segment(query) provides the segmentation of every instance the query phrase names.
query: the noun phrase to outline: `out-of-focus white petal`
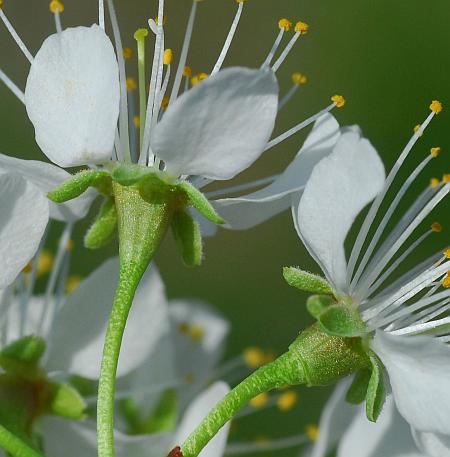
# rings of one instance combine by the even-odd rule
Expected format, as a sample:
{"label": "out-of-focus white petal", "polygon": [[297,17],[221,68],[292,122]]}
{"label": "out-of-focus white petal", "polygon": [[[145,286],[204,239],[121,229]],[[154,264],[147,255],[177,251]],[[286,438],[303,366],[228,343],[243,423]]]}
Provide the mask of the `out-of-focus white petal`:
{"label": "out-of-focus white petal", "polygon": [[[27,180],[31,182],[43,192],[44,196],[50,191],[54,189],[72,176],[64,170],[54,165],[39,161],[23,160],[0,154],[0,174],[16,172]],[[98,193],[90,189],[79,197],[63,204],[57,204],[50,202],[50,217],[57,220],[64,221],[73,221],[84,217],[87,213],[93,200]]]}
{"label": "out-of-focus white petal", "polygon": [[[190,405],[186,411],[176,433],[173,445],[180,445],[201,422],[210,411],[230,390],[228,385],[222,382],[217,382],[200,394]],[[208,444],[199,455],[199,457],[222,457],[224,453],[229,430],[229,424],[228,422]]]}
{"label": "out-of-focus white petal", "polygon": [[17,174],[0,175],[0,255],[0,289],[4,288],[13,282],[21,271],[35,254],[38,248],[49,218],[49,205],[47,200],[35,186]]}
{"label": "out-of-focus white petal", "polygon": [[357,409],[346,402],[345,397],[347,391],[350,386],[350,378],[339,383],[323,409],[319,425],[319,437],[312,450],[309,457],[325,457],[332,451],[355,416]]}
{"label": "out-of-focus white petal", "polygon": [[229,331],[229,323],[221,316],[209,307],[202,303],[177,300],[170,303],[169,307],[172,324],[172,330],[171,335],[174,348],[175,364],[178,378],[184,379],[188,376],[194,376],[191,385],[183,387],[180,392],[182,403],[193,395],[209,381],[213,370],[221,358],[225,347],[225,341]]}
{"label": "out-of-focus white petal", "polygon": [[338,447],[337,457],[425,457],[416,447],[408,424],[397,411],[392,397],[388,397],[381,414],[376,423],[370,422],[367,418],[364,404],[357,408],[358,412],[355,418],[343,437]]}
{"label": "out-of-focus white petal", "polygon": [[[118,277],[118,259],[114,258],[107,261],[79,286],[74,293],[70,296],[57,316],[50,337],[50,352],[47,369],[53,371],[64,371],[80,375],[92,379],[98,378],[105,334]],[[118,376],[122,376],[133,370],[150,355],[155,348],[161,335],[166,333],[169,324],[168,319],[167,305],[163,283],[156,268],[152,265],[145,274],[138,288],[128,320],[124,336],[118,368]]]}
{"label": "out-of-focus white petal", "polygon": [[[45,453],[48,457],[59,457],[63,455],[66,457],[97,457],[96,428],[95,422],[90,421],[80,422],[69,421],[56,418],[47,417],[43,419],[41,427],[43,434],[43,442]],[[126,435],[116,431],[115,435],[116,453],[117,457],[164,457],[167,453],[173,438],[172,434],[168,433],[158,433],[143,435]]]}
{"label": "out-of-focus white petal", "polygon": [[409,423],[416,429],[423,432],[434,432],[450,436],[450,391],[449,387],[450,373],[450,346],[441,342],[430,336],[394,336],[378,330],[372,343],[373,349],[381,359],[387,370],[394,397],[398,410]]}
{"label": "out-of-focus white petal", "polygon": [[166,163],[169,171],[175,174],[199,175],[219,180],[230,179],[248,167],[261,155],[274,127],[278,103],[278,86],[274,73],[270,70],[253,70],[245,68],[228,68],[205,80],[182,96],[168,109],[161,122],[157,125],[152,146],[153,152]]}
{"label": "out-of-focus white petal", "polygon": [[424,457],[450,457],[450,436],[448,435],[437,434],[428,432],[420,432],[413,429],[412,431],[417,445],[424,453]]}
{"label": "out-of-focus white petal", "polygon": [[118,66],[112,43],[100,27],[94,25],[90,27],[67,28],[61,33],[49,36],[45,41],[36,55],[30,70],[25,91],[25,102],[28,115],[35,128],[36,140],[41,149],[51,161],[62,167],[68,167],[107,161],[111,158],[119,110],[119,87]]}
{"label": "out-of-focus white petal", "polygon": [[329,281],[333,283],[336,289],[341,292],[346,292],[346,260],[344,248],[344,244],[347,234],[357,215],[380,191],[384,184],[385,174],[383,165],[376,151],[367,139],[362,138],[357,131],[349,130],[342,134],[332,154],[322,160],[314,169],[306,186],[298,208],[298,224],[301,235],[306,247],[321,266]]}
{"label": "out-of-focus white petal", "polygon": [[291,163],[281,175],[270,185],[250,194],[239,197],[215,200],[214,205],[219,213],[228,222],[225,227],[233,229],[248,229],[265,221],[277,214],[289,208],[291,204],[291,194],[303,189],[315,165],[326,156],[330,154],[340,135],[338,121],[330,114],[326,114],[317,120],[311,132],[299,152]]}

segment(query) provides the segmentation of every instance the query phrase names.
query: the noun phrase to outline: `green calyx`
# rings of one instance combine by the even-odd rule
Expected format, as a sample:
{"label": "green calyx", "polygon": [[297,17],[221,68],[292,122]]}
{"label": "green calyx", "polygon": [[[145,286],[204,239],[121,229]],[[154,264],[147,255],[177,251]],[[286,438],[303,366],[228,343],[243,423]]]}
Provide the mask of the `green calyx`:
{"label": "green calyx", "polygon": [[0,353],[0,365],[4,372],[0,376],[0,425],[33,448],[38,449],[39,441],[34,429],[34,424],[44,415],[54,415],[74,420],[83,419],[86,405],[83,399],[71,385],[50,381],[39,364],[46,349],[45,341],[39,337],[31,336],[26,336],[6,346]]}
{"label": "green calyx", "polygon": [[48,193],[48,199],[58,203],[62,203],[78,197],[91,187],[103,194],[105,198],[97,218],[85,236],[85,246],[90,249],[99,249],[108,243],[114,236],[118,229],[118,217],[119,207],[123,202],[123,193],[117,189],[129,188],[134,197],[138,195],[145,202],[158,207],[165,206],[170,214],[169,224],[180,248],[183,260],[187,265],[192,266],[200,265],[202,260],[202,243],[200,230],[197,222],[192,218],[187,210],[190,207],[195,208],[203,217],[216,224],[221,224],[225,222],[218,214],[206,197],[187,181],[178,181],[166,173],[153,168],[135,164],[119,163],[110,169],[94,170],[85,170],[78,173],[54,190]]}
{"label": "green calyx", "polygon": [[324,278],[309,272],[293,267],[283,267],[283,274],[284,278],[289,285],[297,288],[303,291],[316,294],[325,295],[333,295],[333,290],[331,286]]}

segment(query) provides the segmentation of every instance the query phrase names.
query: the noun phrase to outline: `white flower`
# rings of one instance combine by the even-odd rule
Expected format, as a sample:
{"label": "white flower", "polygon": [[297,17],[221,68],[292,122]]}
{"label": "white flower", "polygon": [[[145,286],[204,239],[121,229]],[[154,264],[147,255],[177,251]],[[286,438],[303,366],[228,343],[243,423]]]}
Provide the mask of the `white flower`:
{"label": "white flower", "polygon": [[[206,388],[221,357],[229,327],[226,321],[203,304],[178,300],[168,304],[163,283],[154,265],[147,270],[140,284],[128,322],[118,369],[117,400],[129,399],[138,402],[143,420],[146,414],[151,415],[164,393],[173,388],[177,393],[176,412],[183,412],[183,417],[176,421],[174,430],[162,428],[147,433],[127,434],[129,423],[118,413],[117,447],[120,455],[148,455],[148,445],[155,454],[164,457],[171,448],[193,430],[197,423],[229,390],[225,383],[217,382],[210,388]],[[47,347],[42,367],[51,379],[66,381],[73,375],[89,380],[93,388],[93,397],[86,400],[95,404],[95,383],[98,379],[104,339],[119,266],[118,258],[114,258],[107,261],[78,286],[76,290],[65,299],[56,293],[45,296],[31,296],[24,302],[24,296],[13,294],[12,288],[2,292],[1,298],[3,344],[9,344],[26,335],[38,335],[46,339]],[[62,450],[79,454],[81,449],[87,451],[83,455],[97,455],[95,421],[74,422],[58,418],[44,417],[40,425],[46,455],[60,455]],[[221,456],[227,440],[228,429],[226,427],[203,455]],[[64,283],[64,273],[62,283],[56,288],[60,290]]]}
{"label": "white flower", "polygon": [[[278,85],[275,75],[298,39],[309,30],[307,24],[298,21],[291,39],[278,58],[274,59],[285,35],[294,27],[285,19],[279,22],[280,31],[271,50],[260,69],[236,68],[221,69],[228,52],[244,8],[244,2],[238,2],[237,12],[229,34],[210,76],[204,80],[205,74],[186,79],[186,92],[179,96],[199,1],[194,0],[170,98],[166,96],[172,72],[172,52],[164,49],[165,33],[163,25],[164,1],[159,0],[158,21],[149,20],[149,29],[155,37],[154,58],[150,78],[150,92],[147,100],[145,89],[141,87],[139,103],[141,127],[138,131],[132,122],[136,115],[134,93],[127,93],[127,82],[119,28],[112,1],[108,1],[116,50],[105,33],[103,1],[99,1],[99,25],[62,29],[61,22],[62,3],[53,4],[57,33],[48,37],[33,57],[1,9],[0,17],[31,64],[25,94],[1,71],[0,79],[23,101],[36,132],[36,141],[48,159],[62,167],[95,164],[106,165],[110,162],[132,162],[165,172],[173,179],[188,180],[200,189],[215,180],[228,180],[245,170],[264,152],[318,119],[336,106],[343,106],[343,97],[333,97],[333,103],[317,114],[270,141],[278,108]],[[337,124],[329,118],[324,119],[313,136],[325,145],[306,145],[285,173],[277,179],[271,178],[265,182],[275,182],[265,189],[234,201],[226,199],[217,203],[230,217],[230,227],[243,228],[253,225],[287,208],[288,195],[302,187],[293,177],[300,170],[305,181],[315,163],[332,140],[319,135],[336,135]],[[280,109],[292,96],[304,79],[296,77],[294,87],[280,103]],[[43,171],[36,169],[30,174],[40,176]],[[259,180],[248,187],[260,185]],[[226,196],[227,189],[220,193]]]}
{"label": "white flower", "polygon": [[[384,241],[380,240],[401,199],[424,167],[439,151],[435,147],[403,184],[382,216],[375,218],[402,163],[433,117],[442,108],[438,102],[432,102],[432,111],[400,156],[389,175],[385,179],[384,168],[373,146],[356,131],[349,131],[341,136],[332,154],[320,162],[311,174],[298,207],[294,207],[294,219],[300,237],[311,254],[319,264],[331,285],[338,300],[358,309],[365,327],[360,336],[375,335],[369,341],[370,347],[382,361],[387,371],[395,402],[399,411],[423,439],[419,441],[428,443],[435,438],[443,447],[450,437],[450,395],[448,389],[450,374],[450,353],[447,314],[450,302],[450,290],[442,286],[448,282],[445,277],[450,268],[448,254],[437,253],[396,280],[393,276],[402,262],[432,233],[440,230],[440,224],[435,224],[423,234],[416,235],[416,229],[450,190],[447,177],[426,189],[397,223]],[[359,231],[348,261],[345,255],[344,244],[351,226],[361,210],[375,198]],[[402,250],[408,240],[410,245]]]}
{"label": "white flower", "polygon": [[302,454],[306,457],[325,457],[336,448],[336,457],[433,457],[438,455],[422,453],[416,446],[411,433],[409,425],[398,412],[393,401],[392,397],[388,397],[382,413],[376,423],[371,422],[367,419],[364,407],[348,405],[345,400],[345,394],[349,386],[348,381],[343,381],[337,387],[325,406],[321,416],[319,427],[319,438],[310,451]]}

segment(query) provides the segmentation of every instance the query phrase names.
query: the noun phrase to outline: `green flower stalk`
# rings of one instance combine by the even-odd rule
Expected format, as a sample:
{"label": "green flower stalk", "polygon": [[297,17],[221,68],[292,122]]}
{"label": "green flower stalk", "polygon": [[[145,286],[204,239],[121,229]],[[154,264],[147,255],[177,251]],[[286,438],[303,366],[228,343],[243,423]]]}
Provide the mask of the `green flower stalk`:
{"label": "green flower stalk", "polygon": [[171,451],[169,457],[196,457],[221,428],[244,406],[253,398],[262,393],[289,385],[296,385],[319,386],[331,384],[344,377],[359,370],[369,370],[371,366],[371,361],[365,350],[362,339],[342,337],[330,335],[324,331],[318,323],[301,332],[288,351],[272,362],[258,369],[238,385],[220,401],[184,443]]}
{"label": "green flower stalk", "polygon": [[187,182],[180,182],[153,168],[125,164],[112,167],[108,170],[87,170],[79,173],[48,194],[51,200],[60,203],[76,198],[92,186],[105,196],[105,202],[101,209],[98,217],[86,235],[84,245],[95,250],[106,244],[117,230],[119,241],[119,251],[120,267],[117,289],[106,334],[99,382],[97,412],[98,449],[99,456],[114,456],[114,405],[116,375],[122,340],[127,320],[137,288],[144,273],[154,257],[170,226],[180,246],[185,263],[192,265],[200,265],[202,257],[202,243],[198,225],[185,209],[190,206],[194,207],[205,217],[215,223],[224,223],[200,191]]}

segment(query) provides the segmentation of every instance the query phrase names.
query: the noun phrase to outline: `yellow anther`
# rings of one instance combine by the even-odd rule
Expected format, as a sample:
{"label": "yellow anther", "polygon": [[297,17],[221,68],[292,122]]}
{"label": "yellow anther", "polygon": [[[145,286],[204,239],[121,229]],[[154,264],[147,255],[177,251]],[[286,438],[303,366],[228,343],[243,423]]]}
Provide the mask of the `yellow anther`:
{"label": "yellow anther", "polygon": [[432,147],[430,151],[432,157],[436,158],[442,152],[442,148],[440,147]]}
{"label": "yellow anther", "polygon": [[186,77],[191,78],[192,76],[192,71],[191,67],[187,66],[185,66],[183,70],[183,76]]}
{"label": "yellow anther", "polygon": [[340,108],[344,106],[346,102],[345,98],[341,95],[335,95],[331,97],[331,101],[336,105],[336,107]]}
{"label": "yellow anther", "polygon": [[73,240],[71,239],[67,242],[66,247],[66,251],[70,252],[73,251],[75,245]]}
{"label": "yellow anther", "polygon": [[163,60],[164,65],[169,65],[172,63],[173,57],[173,53],[172,49],[167,49],[164,51],[164,55]]}
{"label": "yellow anther", "polygon": [[139,129],[141,124],[140,120],[140,116],[136,115],[133,118],[133,122],[136,129]]}
{"label": "yellow anther", "polygon": [[264,364],[266,360],[266,355],[263,350],[257,347],[249,347],[244,351],[243,356],[244,360],[248,367],[253,368],[257,368]]}
{"label": "yellow anther", "polygon": [[161,108],[166,109],[169,105],[169,98],[170,97],[164,96],[161,102]]}
{"label": "yellow anther", "polygon": [[66,286],[66,292],[69,294],[73,293],[78,287],[80,284],[82,280],[82,277],[77,275],[72,275],[67,279]]}
{"label": "yellow anther", "polygon": [[132,58],[133,56],[133,52],[132,48],[128,47],[124,47],[126,48],[123,48],[123,55],[124,59],[128,60]]}
{"label": "yellow anther", "polygon": [[295,32],[298,33],[304,34],[308,33],[309,29],[309,25],[307,23],[300,21],[298,21],[295,26]]}
{"label": "yellow anther", "polygon": [[432,231],[437,233],[442,232],[443,227],[442,226],[439,222],[435,222],[431,224],[431,229]]}
{"label": "yellow anther", "polygon": [[449,289],[450,287],[450,271],[448,271],[446,276],[443,281],[442,284],[444,288]]}
{"label": "yellow anther", "polygon": [[430,181],[430,186],[431,188],[435,188],[439,186],[440,184],[440,180],[436,178],[432,178]]}
{"label": "yellow anther", "polygon": [[446,184],[450,183],[450,174],[444,174],[442,180],[445,184]]}
{"label": "yellow anther", "polygon": [[285,412],[290,410],[294,407],[298,400],[298,395],[295,391],[289,390],[287,390],[287,391],[280,395],[277,401],[277,406],[279,410]]}
{"label": "yellow anther", "polygon": [[[167,17],[165,14],[163,17],[163,26],[166,26],[168,21]],[[157,26],[158,24],[158,17],[157,15],[154,19],[155,22]]]}
{"label": "yellow anther", "polygon": [[264,435],[260,435],[256,437],[255,437],[253,441],[255,444],[262,445],[267,445],[271,442],[270,438]]}
{"label": "yellow anther", "polygon": [[434,99],[430,105],[430,110],[437,114],[438,114],[443,110],[443,106],[442,103]]}
{"label": "yellow anther", "polygon": [[236,0],[236,3],[241,4],[239,3],[243,3],[248,0]]}
{"label": "yellow anther", "polygon": [[447,258],[450,259],[450,248],[447,248],[447,249],[443,251],[443,255]]}
{"label": "yellow anther", "polygon": [[198,84],[209,76],[207,73],[206,73],[203,72],[196,75],[191,78],[191,85],[194,86],[198,85]]}
{"label": "yellow anther", "polygon": [[267,403],[269,399],[269,397],[268,393],[261,393],[261,394],[255,397],[249,402],[251,406],[255,408],[259,408],[265,406]]}
{"label": "yellow anther", "polygon": [[285,18],[283,18],[279,20],[278,25],[281,30],[288,31],[292,29],[293,23],[287,19]]}
{"label": "yellow anther", "polygon": [[32,272],[32,264],[31,262],[27,262],[29,263],[22,269],[22,273],[28,274]]}
{"label": "yellow anther", "polygon": [[137,90],[138,86],[136,80],[133,78],[130,77],[126,79],[126,87],[127,91],[132,91]]}
{"label": "yellow anther", "polygon": [[[49,8],[51,13],[60,13],[64,12],[64,4],[59,0],[52,0],[50,3]],[[1,3],[0,5],[1,7]]]}
{"label": "yellow anther", "polygon": [[37,276],[41,276],[45,275],[50,272],[53,266],[54,262],[54,257],[52,253],[48,250],[43,250],[39,256],[37,266]]}
{"label": "yellow anther", "polygon": [[297,73],[292,74],[292,82],[297,85],[303,85],[307,83],[307,78],[306,76],[302,74],[297,72]]}
{"label": "yellow anther", "polygon": [[0,9],[2,9],[4,5],[4,1],[2,0],[0,0]]}
{"label": "yellow anther", "polygon": [[305,431],[308,437],[312,442],[316,442],[318,440],[320,432],[319,433],[319,428],[315,425],[313,424],[311,424],[307,426]]}
{"label": "yellow anther", "polygon": [[192,325],[189,330],[189,335],[191,339],[195,342],[201,342],[204,336],[205,332],[204,328],[200,325]]}

